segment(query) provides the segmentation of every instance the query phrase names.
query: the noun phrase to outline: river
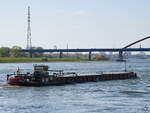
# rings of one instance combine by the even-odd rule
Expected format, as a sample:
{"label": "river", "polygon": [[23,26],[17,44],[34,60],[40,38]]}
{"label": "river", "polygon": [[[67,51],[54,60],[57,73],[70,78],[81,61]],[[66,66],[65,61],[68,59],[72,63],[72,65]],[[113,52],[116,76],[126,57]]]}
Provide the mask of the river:
{"label": "river", "polygon": [[61,69],[67,72],[88,73],[92,73],[106,71],[121,71],[125,69],[125,63],[121,62],[109,62],[105,61],[95,62],[66,62],[32,63],[0,63],[0,113],[141,113],[150,112],[150,60],[141,60],[133,59],[127,61],[127,66],[126,66],[128,70],[136,72],[139,78],[137,79],[117,80],[96,82],[80,83],[65,85],[56,86],[32,87],[28,87],[10,86],[6,84],[6,74],[11,73],[17,72],[16,71],[19,66],[22,72],[33,72],[33,64],[44,64],[48,65],[52,69]]}

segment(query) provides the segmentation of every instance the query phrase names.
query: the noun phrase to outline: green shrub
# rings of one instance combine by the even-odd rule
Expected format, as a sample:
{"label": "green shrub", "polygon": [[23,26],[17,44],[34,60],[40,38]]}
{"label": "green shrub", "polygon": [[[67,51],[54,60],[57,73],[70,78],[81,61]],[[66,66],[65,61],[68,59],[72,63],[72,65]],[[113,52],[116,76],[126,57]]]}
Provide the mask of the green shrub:
{"label": "green shrub", "polygon": [[111,60],[109,58],[103,55],[98,55],[94,57],[93,58],[94,61],[107,60]]}

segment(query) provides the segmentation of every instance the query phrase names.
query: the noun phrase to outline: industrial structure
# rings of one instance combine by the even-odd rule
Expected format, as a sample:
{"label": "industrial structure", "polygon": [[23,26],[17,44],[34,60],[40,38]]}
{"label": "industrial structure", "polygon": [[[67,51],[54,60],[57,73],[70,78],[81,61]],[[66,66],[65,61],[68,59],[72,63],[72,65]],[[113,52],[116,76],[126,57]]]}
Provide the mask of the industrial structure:
{"label": "industrial structure", "polygon": [[31,49],[32,48],[31,35],[31,30],[30,21],[31,23],[30,18],[30,6],[28,6],[28,19],[27,23],[28,21],[27,32],[27,44],[26,49]]}

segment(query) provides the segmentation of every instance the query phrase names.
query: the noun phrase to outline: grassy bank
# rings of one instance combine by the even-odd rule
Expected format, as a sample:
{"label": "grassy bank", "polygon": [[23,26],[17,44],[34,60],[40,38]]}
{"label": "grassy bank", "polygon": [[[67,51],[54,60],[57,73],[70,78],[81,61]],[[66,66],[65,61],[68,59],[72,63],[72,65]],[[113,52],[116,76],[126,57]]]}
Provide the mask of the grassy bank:
{"label": "grassy bank", "polygon": [[[19,62],[46,62],[61,61],[75,62],[84,61],[89,61],[88,58],[32,58],[22,57],[18,58],[14,57],[0,57],[0,63],[4,63]],[[111,59],[104,57],[106,56],[101,55],[100,55],[93,57],[93,59],[91,60],[96,61],[108,61]]]}
{"label": "grassy bank", "polygon": [[76,61],[88,61],[88,59],[84,58],[21,58],[7,57],[0,57],[0,63],[4,63],[19,62],[46,62],[61,61],[73,61],[71,62]]}

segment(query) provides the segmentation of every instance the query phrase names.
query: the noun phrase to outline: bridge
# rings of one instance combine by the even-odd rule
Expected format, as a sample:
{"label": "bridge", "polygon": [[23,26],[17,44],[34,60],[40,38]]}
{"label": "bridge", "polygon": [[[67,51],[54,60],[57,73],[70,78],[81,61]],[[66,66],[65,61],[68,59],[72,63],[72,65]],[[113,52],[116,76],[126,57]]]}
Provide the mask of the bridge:
{"label": "bridge", "polygon": [[91,60],[91,56],[92,52],[119,52],[119,57],[122,61],[123,59],[123,52],[126,51],[150,51],[150,48],[128,48],[135,44],[148,39],[150,38],[150,36],[143,38],[134,42],[129,44],[122,48],[101,48],[97,49],[99,48],[83,49],[43,49],[39,50],[38,48],[38,50],[32,49],[31,42],[31,34],[30,19],[30,8],[28,5],[28,19],[27,23],[28,21],[27,36],[27,49],[22,49],[21,52],[28,52],[30,53],[30,57],[32,57],[32,53],[37,52],[41,53],[42,51],[42,53],[45,52],[59,52],[60,54],[59,58],[60,57],[61,58],[63,54],[63,52],[88,52],[89,54],[89,60]]}
{"label": "bridge", "polygon": [[[98,48],[100,49],[94,48],[90,48],[92,49],[39,49],[41,50],[37,49],[39,50],[33,49],[23,49],[20,51],[25,52],[33,53],[36,52],[40,53],[47,52],[52,52],[50,53],[55,52],[59,52],[60,53],[59,57],[62,58],[63,52],[88,52],[89,54],[89,60],[91,60],[92,51],[93,52],[119,52],[119,55],[119,56],[123,56],[121,55],[120,55],[121,53],[126,51],[127,53],[127,51],[130,52],[128,51],[133,52],[137,52],[141,51],[150,52],[150,48]],[[119,58],[122,59],[122,57]]]}
{"label": "bridge", "polygon": [[88,52],[89,54],[89,60],[91,60],[92,51],[93,52],[119,52],[119,56],[120,60],[123,60],[123,52],[127,51],[130,52],[128,51],[133,52],[140,52],[138,51],[150,52],[150,48],[128,48],[135,44],[150,38],[150,36],[143,38],[130,44],[129,44],[126,46],[122,48],[98,48],[82,49],[37,49],[39,50],[33,49],[22,49],[21,52],[29,52],[31,57],[32,57],[32,53],[37,52],[41,53],[46,52],[58,52],[60,53],[59,57],[62,58],[63,53],[66,52]]}

